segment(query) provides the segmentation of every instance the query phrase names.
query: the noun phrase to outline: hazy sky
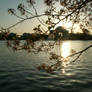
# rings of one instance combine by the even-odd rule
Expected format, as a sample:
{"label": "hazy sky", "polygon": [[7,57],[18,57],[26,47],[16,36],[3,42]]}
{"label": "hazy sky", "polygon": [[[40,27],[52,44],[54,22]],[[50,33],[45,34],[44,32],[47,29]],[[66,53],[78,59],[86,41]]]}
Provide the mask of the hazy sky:
{"label": "hazy sky", "polygon": [[[4,25],[8,26],[9,25],[13,22],[15,22],[15,18],[13,19],[14,18],[10,16],[7,11],[8,9],[9,8],[14,7],[15,9],[17,3],[18,5],[18,1],[22,1],[20,0],[0,0],[0,26],[6,26]],[[12,22],[11,21],[12,19]]]}
{"label": "hazy sky", "polygon": [[[15,8],[16,9],[18,4],[20,3],[24,3],[25,0],[0,0],[0,27],[6,27],[11,26],[11,25],[16,23],[16,22],[20,20],[14,16],[9,15],[7,11],[9,7],[10,8]],[[21,34],[25,32],[32,32],[32,30],[35,24],[35,27],[37,23],[38,24],[37,20],[33,20],[29,21],[30,20],[26,21],[23,23],[18,25],[11,30],[14,32],[18,32],[16,33]],[[38,2],[38,6],[36,6],[38,11],[40,12],[44,10],[43,9],[42,6],[43,8],[42,3],[43,0],[38,0],[37,4]]]}
{"label": "hazy sky", "polygon": [[[2,27],[6,28],[14,24],[19,21],[19,19],[12,15],[8,14],[8,8],[12,8],[17,9],[18,4],[23,3],[25,3],[26,0],[0,0],[0,29]],[[16,26],[17,27],[12,28],[12,31],[16,33],[21,34],[25,32],[31,33],[32,31],[33,33],[32,29],[38,25],[39,25],[39,21],[38,23],[37,19],[31,19],[33,20],[28,20]],[[36,8],[39,14],[43,12],[44,12],[45,8],[43,2],[45,0],[36,0],[37,2]],[[78,27],[78,25],[74,26],[76,27],[75,32],[78,32],[78,29],[80,33],[79,25]],[[65,26],[70,27],[71,25],[71,23],[67,23],[67,25],[65,22]],[[59,25],[60,26],[62,23],[59,24]]]}

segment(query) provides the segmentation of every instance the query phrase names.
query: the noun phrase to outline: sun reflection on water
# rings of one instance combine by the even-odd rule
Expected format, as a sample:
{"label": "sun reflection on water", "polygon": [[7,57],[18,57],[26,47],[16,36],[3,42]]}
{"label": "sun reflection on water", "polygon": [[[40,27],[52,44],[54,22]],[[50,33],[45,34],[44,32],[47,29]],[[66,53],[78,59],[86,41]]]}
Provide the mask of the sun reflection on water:
{"label": "sun reflection on water", "polygon": [[71,50],[70,46],[71,48],[70,43],[71,42],[63,42],[60,47],[61,47],[60,50],[61,56],[65,58],[69,55],[70,55],[70,50],[71,52],[70,48]]}
{"label": "sun reflection on water", "polygon": [[[66,41],[67,42],[61,42],[60,47],[60,53],[63,58],[64,58],[63,63],[62,61],[63,67],[68,67],[67,66],[68,63],[69,65],[69,60],[67,59],[70,59],[66,57],[69,56],[71,52],[71,46],[70,42]],[[65,69],[66,68],[63,68],[62,71],[62,73],[68,76],[71,76],[71,73],[67,73]]]}

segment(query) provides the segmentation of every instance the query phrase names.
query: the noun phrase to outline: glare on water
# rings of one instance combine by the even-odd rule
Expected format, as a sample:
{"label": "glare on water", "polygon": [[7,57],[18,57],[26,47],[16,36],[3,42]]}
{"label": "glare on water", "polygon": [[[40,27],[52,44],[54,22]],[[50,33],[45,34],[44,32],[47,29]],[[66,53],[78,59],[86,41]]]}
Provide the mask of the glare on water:
{"label": "glare on water", "polygon": [[65,43],[61,43],[60,48],[60,50],[61,56],[65,58],[65,56],[66,58],[69,54],[70,56],[71,46],[69,42],[63,42]]}

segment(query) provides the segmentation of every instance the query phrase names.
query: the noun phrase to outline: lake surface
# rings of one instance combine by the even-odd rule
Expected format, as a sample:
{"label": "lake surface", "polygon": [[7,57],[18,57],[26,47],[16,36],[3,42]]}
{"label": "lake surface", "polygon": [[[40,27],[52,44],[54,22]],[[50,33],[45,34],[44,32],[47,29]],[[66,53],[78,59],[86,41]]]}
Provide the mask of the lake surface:
{"label": "lake surface", "polygon": [[[48,63],[49,65],[48,53],[43,53],[37,54],[27,53],[26,51],[22,51],[14,52],[9,48],[7,48],[4,41],[0,41],[0,92],[48,92],[46,91],[55,92],[57,91],[62,92],[92,92],[92,48],[91,48],[80,57],[80,61],[74,63],[63,69],[59,71],[56,71],[51,74],[44,71],[40,71],[36,69],[36,67],[43,63]],[[60,49],[58,46],[55,50],[56,52],[60,51],[60,54],[65,57],[70,53],[69,50],[69,49],[80,50],[86,47],[91,44],[92,44],[92,41],[62,41]]]}

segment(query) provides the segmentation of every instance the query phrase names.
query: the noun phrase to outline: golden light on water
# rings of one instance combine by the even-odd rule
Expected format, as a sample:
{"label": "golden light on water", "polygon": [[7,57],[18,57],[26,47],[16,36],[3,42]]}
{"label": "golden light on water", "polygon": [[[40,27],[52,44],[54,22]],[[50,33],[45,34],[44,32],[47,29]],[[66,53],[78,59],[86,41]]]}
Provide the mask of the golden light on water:
{"label": "golden light on water", "polygon": [[60,47],[61,47],[60,50],[61,56],[64,57],[68,57],[66,56],[70,55],[70,51],[71,47],[70,49],[70,43],[69,42],[65,42],[63,43],[62,43]]}
{"label": "golden light on water", "polygon": [[[60,45],[60,50],[61,56],[65,58],[65,61],[66,62],[62,62],[63,66],[64,67],[67,67],[67,63],[68,65],[69,63],[68,59],[70,58],[66,58],[66,57],[70,55],[71,51],[71,46],[70,42],[67,41],[65,42],[62,43],[62,41]],[[67,73],[65,68],[64,69],[63,67],[62,71],[63,74],[69,76],[73,75],[72,74],[68,72],[69,73]]]}

